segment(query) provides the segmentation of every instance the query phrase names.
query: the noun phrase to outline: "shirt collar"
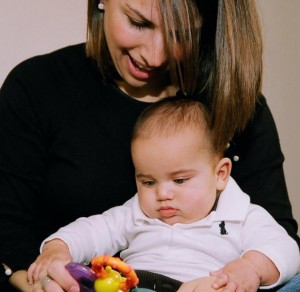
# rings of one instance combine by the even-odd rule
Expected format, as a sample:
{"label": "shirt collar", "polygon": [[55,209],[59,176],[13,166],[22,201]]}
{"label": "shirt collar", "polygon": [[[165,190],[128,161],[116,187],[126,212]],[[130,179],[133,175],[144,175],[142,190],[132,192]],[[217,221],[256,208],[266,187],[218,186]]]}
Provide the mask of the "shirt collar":
{"label": "shirt collar", "polygon": [[216,210],[213,217],[213,221],[244,221],[247,215],[247,213],[250,203],[250,197],[242,191],[235,181],[232,177],[230,177],[227,185],[223,192],[221,193]]}

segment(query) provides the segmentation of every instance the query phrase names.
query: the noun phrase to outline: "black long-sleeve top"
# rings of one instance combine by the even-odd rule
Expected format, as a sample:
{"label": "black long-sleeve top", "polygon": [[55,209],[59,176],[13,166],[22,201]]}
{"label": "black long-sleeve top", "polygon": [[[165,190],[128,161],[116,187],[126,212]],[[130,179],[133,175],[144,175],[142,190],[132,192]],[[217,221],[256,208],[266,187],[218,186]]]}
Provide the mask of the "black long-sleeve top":
{"label": "black long-sleeve top", "polygon": [[[65,48],[49,54],[32,58],[20,64],[9,74],[0,91],[0,263],[5,262],[14,270],[27,269],[39,253],[39,247],[42,240],[60,227],[79,217],[100,213],[113,206],[123,203],[136,192],[134,172],[130,154],[130,140],[132,127],[137,117],[149,104],[132,98],[123,93],[112,83],[104,83],[94,63],[85,56],[84,44]],[[258,101],[253,119],[242,133],[237,133],[232,141],[227,154],[233,161],[232,175],[244,191],[250,195],[252,202],[264,206],[300,245],[297,235],[297,225],[292,215],[283,172],[283,157],[276,128],[265,98],[261,96]]]}

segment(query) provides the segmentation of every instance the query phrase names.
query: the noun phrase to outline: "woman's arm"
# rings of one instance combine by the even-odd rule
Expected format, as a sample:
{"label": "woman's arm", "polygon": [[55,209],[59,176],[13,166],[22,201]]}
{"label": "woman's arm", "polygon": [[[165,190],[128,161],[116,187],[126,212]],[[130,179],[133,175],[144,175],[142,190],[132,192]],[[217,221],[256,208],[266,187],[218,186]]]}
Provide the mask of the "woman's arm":
{"label": "woman's arm", "polygon": [[[38,210],[37,205],[39,201],[39,195],[43,186],[43,180],[45,155],[42,136],[34,112],[33,107],[27,94],[25,86],[19,76],[20,72],[20,68],[16,68],[9,76],[3,85],[0,91],[0,200],[0,261],[6,264],[15,272],[19,270],[26,270],[30,263],[37,257],[40,241],[35,232],[36,228],[36,222],[34,218]],[[12,275],[11,281],[18,277]]]}
{"label": "woman's arm", "polygon": [[264,97],[260,96],[257,102],[255,114],[246,129],[242,132],[235,135],[226,154],[233,162],[232,175],[235,179],[243,191],[250,195],[252,203],[260,205],[269,211],[276,221],[286,229],[290,236],[294,238],[300,247],[300,240],[297,234],[297,223],[293,217],[291,206],[288,195],[283,169],[284,157],[281,150],[280,143],[276,127],[271,113]]}
{"label": "woman's arm", "polygon": [[27,280],[27,271],[23,270],[19,270],[12,275],[9,280],[9,283],[19,291],[28,292],[32,292],[32,285],[29,284]]}

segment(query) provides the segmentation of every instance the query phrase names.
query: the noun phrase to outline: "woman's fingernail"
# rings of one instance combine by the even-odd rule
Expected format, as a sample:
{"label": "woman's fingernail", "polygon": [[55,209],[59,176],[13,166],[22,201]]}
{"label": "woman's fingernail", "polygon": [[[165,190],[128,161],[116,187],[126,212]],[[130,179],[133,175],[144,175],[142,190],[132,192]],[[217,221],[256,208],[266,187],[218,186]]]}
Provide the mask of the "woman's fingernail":
{"label": "woman's fingernail", "polygon": [[80,292],[80,288],[76,286],[71,286],[70,290],[68,291],[71,292]]}

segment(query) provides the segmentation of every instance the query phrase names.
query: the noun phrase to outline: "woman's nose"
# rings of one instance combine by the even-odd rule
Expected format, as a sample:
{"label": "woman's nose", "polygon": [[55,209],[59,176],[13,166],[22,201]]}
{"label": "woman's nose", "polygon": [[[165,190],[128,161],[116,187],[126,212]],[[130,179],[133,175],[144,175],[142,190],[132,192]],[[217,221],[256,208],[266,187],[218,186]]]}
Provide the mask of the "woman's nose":
{"label": "woman's nose", "polygon": [[162,36],[162,32],[154,31],[150,31],[148,35],[144,37],[143,45],[141,49],[141,57],[143,60],[147,65],[148,66],[152,68],[157,68],[163,65],[166,61],[167,56],[166,53],[163,35]]}

